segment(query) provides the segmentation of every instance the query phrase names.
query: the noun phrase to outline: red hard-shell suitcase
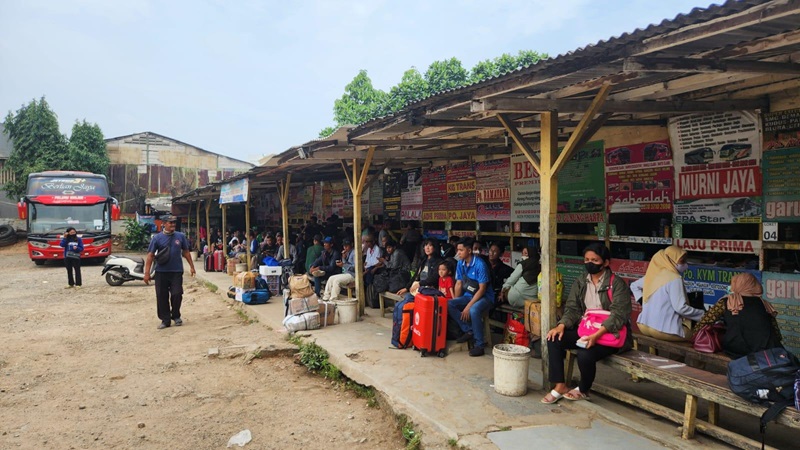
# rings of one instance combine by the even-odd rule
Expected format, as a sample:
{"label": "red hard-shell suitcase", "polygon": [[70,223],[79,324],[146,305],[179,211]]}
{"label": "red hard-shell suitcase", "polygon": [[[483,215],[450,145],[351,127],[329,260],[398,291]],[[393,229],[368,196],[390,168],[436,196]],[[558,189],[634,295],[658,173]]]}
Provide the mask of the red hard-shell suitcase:
{"label": "red hard-shell suitcase", "polygon": [[223,251],[221,250],[216,250],[213,255],[214,261],[214,271],[221,272],[226,271],[226,263]]}
{"label": "red hard-shell suitcase", "polygon": [[204,270],[207,272],[213,272],[214,270],[214,263],[213,254],[208,254],[204,255]]}
{"label": "red hard-shell suitcase", "polygon": [[425,357],[429,354],[436,354],[440,357],[446,357],[447,300],[438,296],[431,296],[416,294],[414,301],[414,320],[412,330],[412,343],[415,348],[421,351],[421,356]]}

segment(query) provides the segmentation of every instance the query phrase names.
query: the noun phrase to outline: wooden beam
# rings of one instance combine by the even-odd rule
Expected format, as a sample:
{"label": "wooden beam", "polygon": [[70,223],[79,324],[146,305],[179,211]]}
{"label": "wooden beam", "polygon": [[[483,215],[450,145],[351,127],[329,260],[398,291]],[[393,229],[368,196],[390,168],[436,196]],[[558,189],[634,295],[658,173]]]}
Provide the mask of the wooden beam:
{"label": "wooden beam", "polygon": [[[351,190],[351,191],[355,191],[355,186],[348,171],[347,163],[345,160],[341,160],[341,165],[346,178],[347,183]],[[355,158],[354,161],[356,161]]]}
{"label": "wooden beam", "polygon": [[[556,208],[558,200],[558,186],[556,173],[552,170],[558,151],[558,113],[554,111],[542,112],[541,161],[540,182],[541,193],[540,198],[540,234],[542,285],[540,290],[542,294],[541,307],[541,327],[543,336],[556,325],[556,310],[557,260],[556,256],[557,250],[556,239],[557,235]],[[543,379],[548,390],[552,388],[549,381],[548,347],[542,337],[542,359]]]}
{"label": "wooden beam", "polygon": [[525,155],[537,172],[541,173],[540,161],[534,150],[532,148],[525,140],[521,134],[508,118],[506,114],[498,114],[497,117],[511,137]]}
{"label": "wooden beam", "polygon": [[713,73],[730,72],[768,74],[776,74],[774,73],[800,75],[800,64],[788,62],[779,62],[728,60],[704,58],[678,58],[656,57],[631,57],[623,60],[623,72],[671,72],[675,73],[698,72],[709,72]]}
{"label": "wooden beam", "polygon": [[[424,149],[392,150],[382,149],[374,155],[373,160],[378,161],[384,161],[394,159],[429,159],[463,157],[491,154],[503,155],[511,153],[510,147],[505,146],[505,141],[501,141],[504,146],[486,147],[467,147],[447,149],[440,149],[436,148]],[[285,165],[307,165],[335,163],[344,159],[349,160],[366,160],[368,152],[341,151],[332,150],[316,152],[312,158],[287,161]]]}
{"label": "wooden beam", "polygon": [[246,266],[248,271],[253,269],[252,265],[250,247],[250,239],[251,228],[250,213],[251,193],[249,190],[249,182],[248,184],[248,190],[247,199],[245,203],[245,226],[246,230],[244,239],[247,241],[246,252]]}
{"label": "wooden beam", "polygon": [[[627,113],[676,113],[713,112],[739,110],[766,109],[769,105],[766,100],[744,100],[723,100],[714,102],[673,100],[669,101],[608,101],[596,112]],[[584,100],[501,98],[472,101],[472,112],[489,112],[528,113],[557,110],[561,112],[582,113],[590,108],[592,101]]]}
{"label": "wooden beam", "polygon": [[291,242],[291,236],[289,232],[289,192],[291,184],[292,172],[287,172],[285,180],[278,183],[278,188],[281,204],[281,211],[282,227],[284,239],[284,258],[289,258],[291,253],[289,253]]}
{"label": "wooden beam", "polygon": [[[579,141],[587,142],[587,139],[583,139],[587,131],[588,126],[602,107],[608,96],[611,88],[611,84],[605,84],[600,89],[584,114],[579,124],[571,136],[561,153],[555,161],[552,167],[554,174],[558,174],[560,170],[572,156],[578,147]],[[603,122],[610,116],[604,116]]]}
{"label": "wooden beam", "polygon": [[505,145],[504,141],[493,139],[426,139],[363,139],[351,140],[350,144],[357,145],[388,147],[413,146],[429,146],[452,145]]}

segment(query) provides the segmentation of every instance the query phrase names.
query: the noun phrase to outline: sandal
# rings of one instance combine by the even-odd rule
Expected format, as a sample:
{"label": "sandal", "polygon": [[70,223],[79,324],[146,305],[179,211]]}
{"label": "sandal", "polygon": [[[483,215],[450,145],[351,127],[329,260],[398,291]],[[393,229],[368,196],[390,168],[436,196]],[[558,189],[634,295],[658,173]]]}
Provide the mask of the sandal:
{"label": "sandal", "polygon": [[562,395],[568,400],[573,401],[577,401],[584,400],[588,399],[588,394],[585,394],[580,391],[579,388],[575,388],[564,394]]}
{"label": "sandal", "polygon": [[554,404],[558,402],[558,401],[565,395],[560,393],[555,390],[551,390],[547,395],[540,400],[541,403],[546,404]]}

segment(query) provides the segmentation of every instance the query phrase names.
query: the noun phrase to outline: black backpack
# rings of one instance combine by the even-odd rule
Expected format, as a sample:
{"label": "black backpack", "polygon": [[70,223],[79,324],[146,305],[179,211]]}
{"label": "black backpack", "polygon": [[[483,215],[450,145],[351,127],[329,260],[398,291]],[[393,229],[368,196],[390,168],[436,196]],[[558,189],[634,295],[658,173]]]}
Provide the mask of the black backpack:
{"label": "black backpack", "polygon": [[760,418],[760,428],[763,448],[766,427],[767,423],[775,419],[783,409],[794,403],[794,387],[797,373],[800,368],[800,364],[795,356],[784,348],[773,348],[753,353],[741,358],[731,361],[728,366],[727,376],[729,385],[732,391],[741,397],[752,402],[770,406]]}

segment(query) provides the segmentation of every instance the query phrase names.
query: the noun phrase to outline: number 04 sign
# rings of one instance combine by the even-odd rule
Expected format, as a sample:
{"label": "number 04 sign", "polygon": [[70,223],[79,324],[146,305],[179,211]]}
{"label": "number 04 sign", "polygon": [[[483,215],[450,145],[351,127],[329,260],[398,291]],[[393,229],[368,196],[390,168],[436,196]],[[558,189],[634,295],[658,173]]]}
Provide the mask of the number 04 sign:
{"label": "number 04 sign", "polygon": [[763,241],[778,241],[778,222],[763,222],[762,226],[763,234]]}

